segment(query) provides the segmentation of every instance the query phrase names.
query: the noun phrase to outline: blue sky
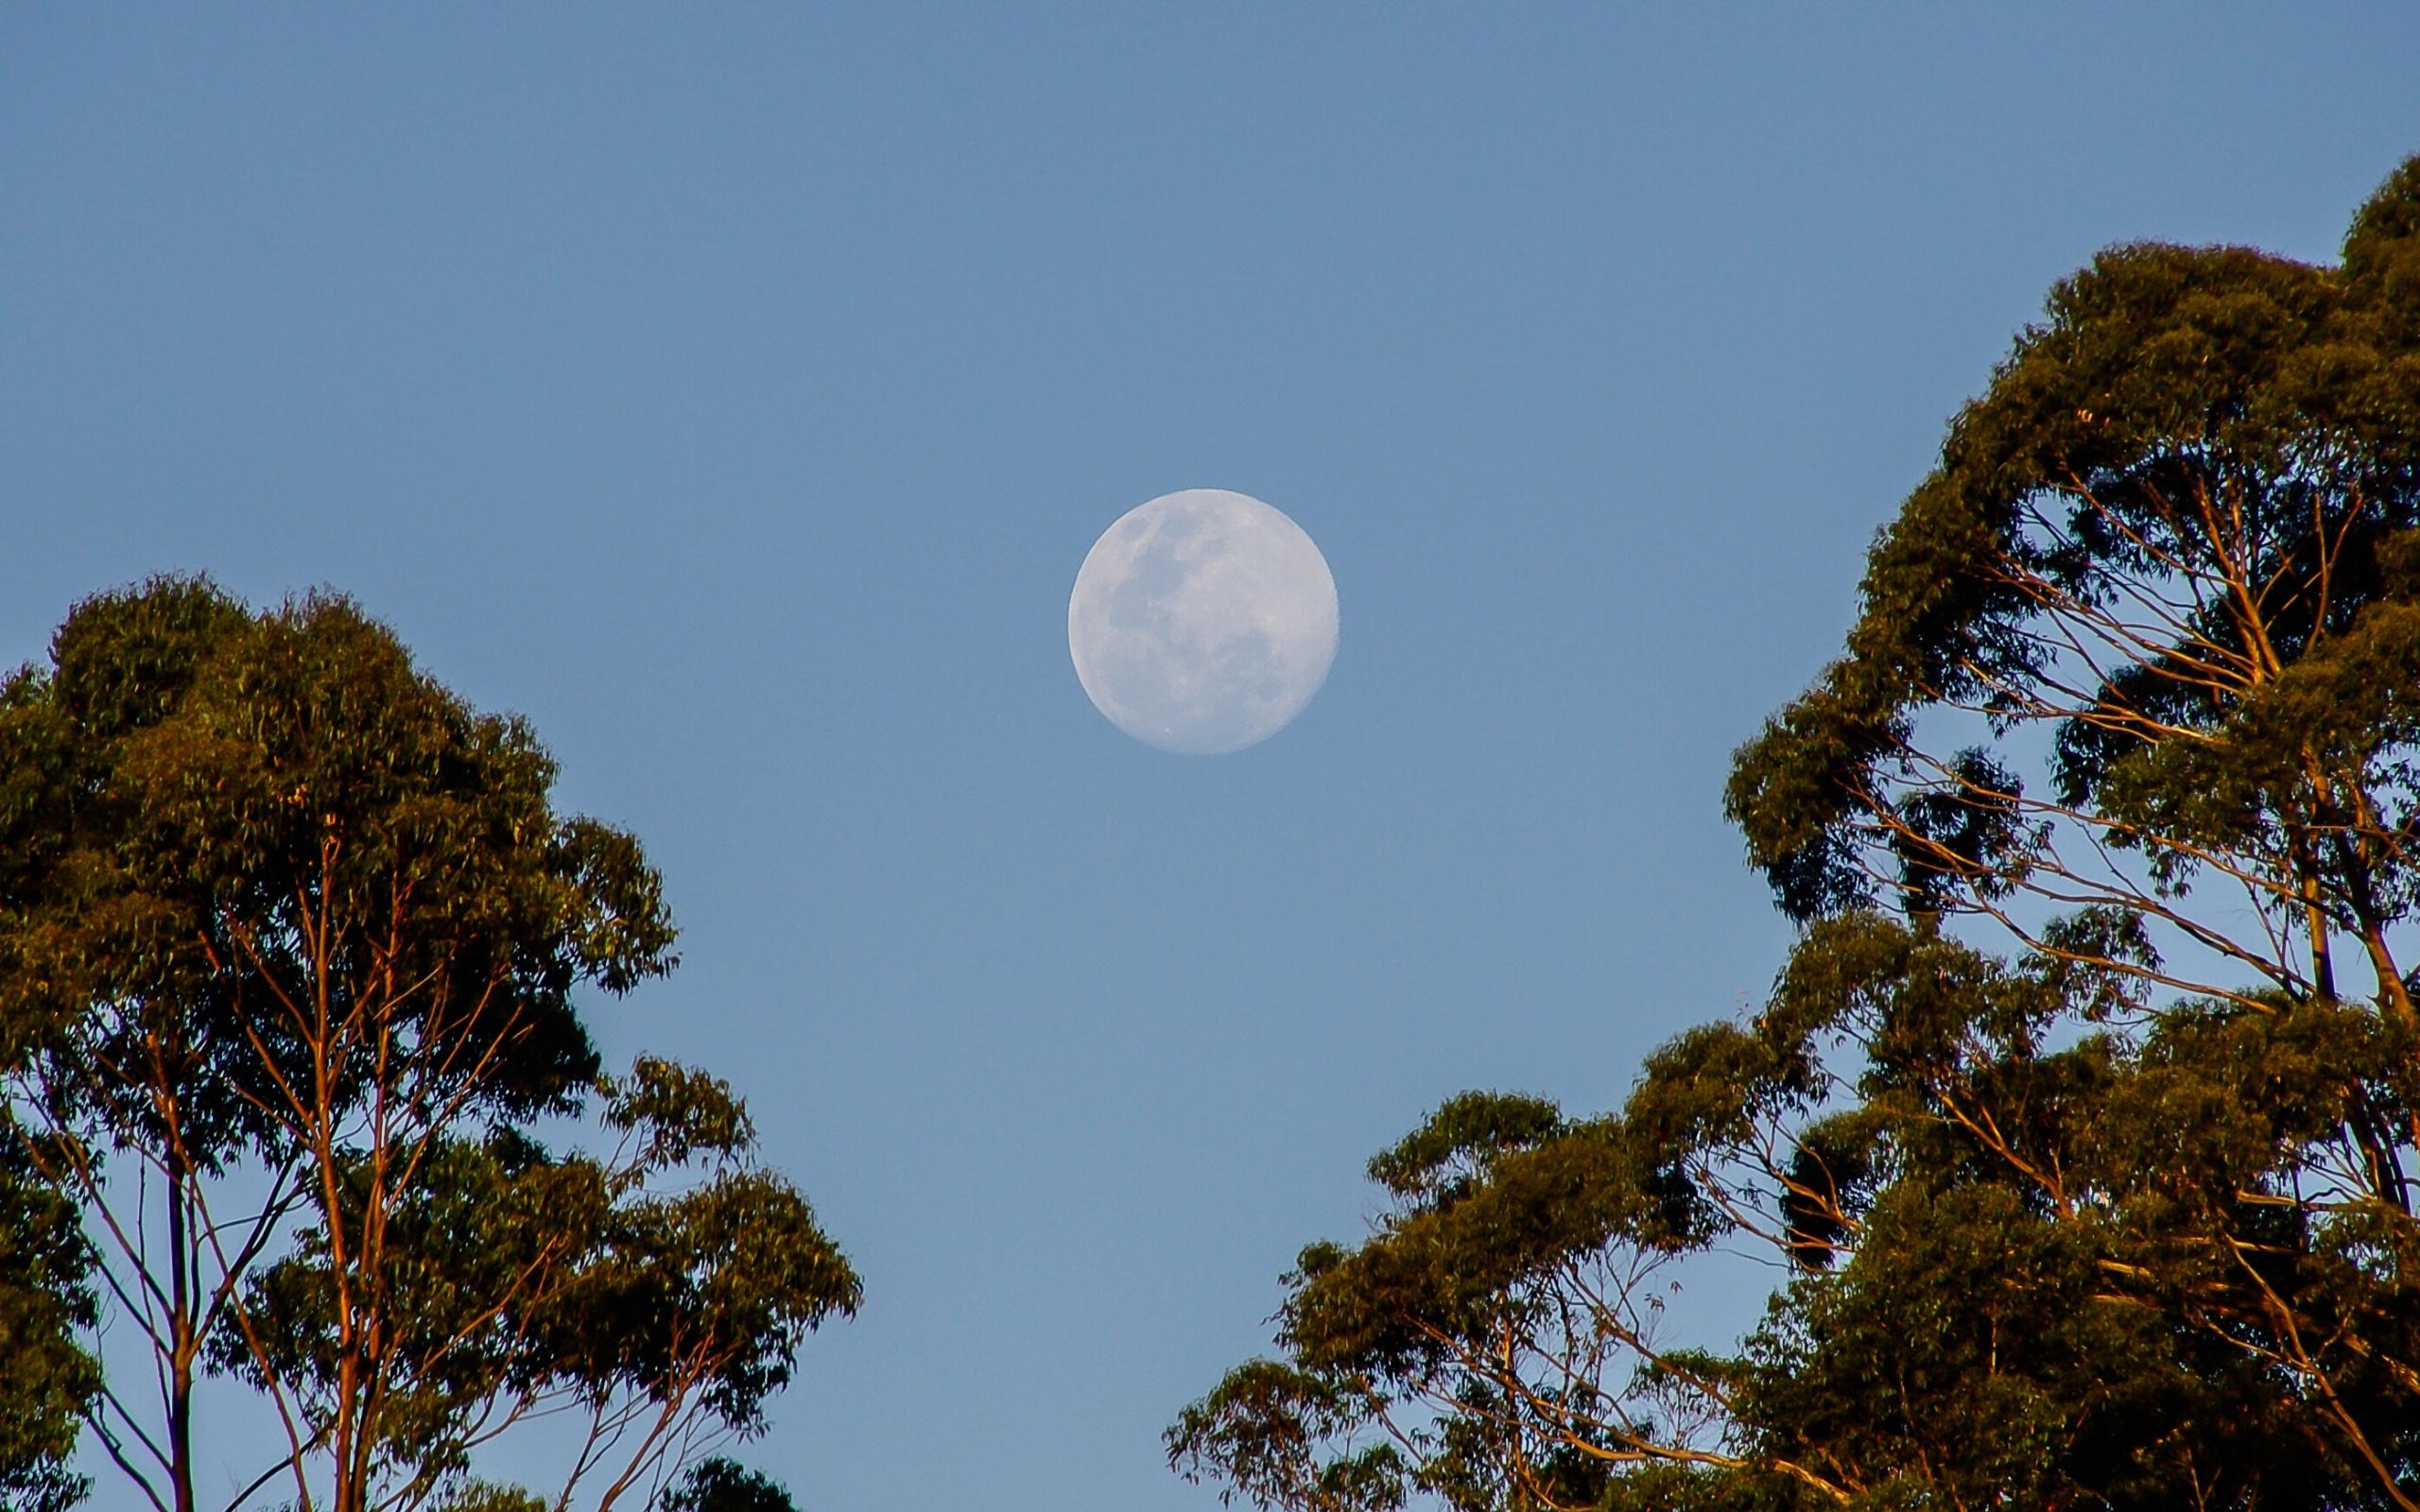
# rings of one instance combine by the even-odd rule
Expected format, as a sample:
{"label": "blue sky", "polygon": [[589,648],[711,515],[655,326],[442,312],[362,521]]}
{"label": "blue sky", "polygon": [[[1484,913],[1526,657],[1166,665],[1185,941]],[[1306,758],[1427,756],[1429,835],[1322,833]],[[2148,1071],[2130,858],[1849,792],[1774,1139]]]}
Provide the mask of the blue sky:
{"label": "blue sky", "polygon": [[[2420,9],[2406,5],[1910,7],[972,6],[9,9],[0,41],[0,662],[33,658],[75,598],[162,570],[204,570],[256,601],[321,583],[354,593],[475,702],[526,713],[562,761],[565,802],[635,829],[669,878],[686,964],[596,1020],[611,1053],[666,1052],[729,1074],[869,1280],[863,1317],[815,1340],[753,1458],[817,1509],[934,1504],[1133,1512],[1215,1505],[1161,1467],[1158,1428],[1264,1339],[1281,1272],[1304,1241],[1361,1231],[1360,1162],[1455,1090],[1501,1086],[1608,1107],[1659,1040],[1759,995],[1787,938],[1718,810],[1726,755],[1838,645],[1863,549],[2053,280],[2118,239],[2227,240],[2327,259],[2354,206],[2420,139]],[[1343,642],[1326,688],[1292,728],[1233,757],[1172,758],[1120,736],[1085,703],[1064,649],[1065,593],[1097,533],[1136,503],[1187,486],[1242,490],[1291,514],[1325,551],[1342,600]]]}

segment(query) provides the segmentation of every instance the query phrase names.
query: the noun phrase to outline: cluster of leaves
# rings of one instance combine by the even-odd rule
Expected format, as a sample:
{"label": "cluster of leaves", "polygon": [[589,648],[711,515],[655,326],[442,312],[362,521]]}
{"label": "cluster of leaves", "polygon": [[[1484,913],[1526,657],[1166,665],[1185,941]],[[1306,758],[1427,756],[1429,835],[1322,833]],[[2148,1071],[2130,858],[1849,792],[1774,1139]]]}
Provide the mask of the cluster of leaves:
{"label": "cluster of leaves", "polygon": [[[575,1001],[583,988],[619,994],[675,964],[660,880],[628,833],[551,808],[554,764],[522,721],[478,713],[418,669],[392,633],[337,596],[314,596],[257,614],[201,580],[164,579],[79,604],[55,638],[49,668],[27,666],[0,684],[0,1050],[10,1170],[82,1216],[83,1240],[27,1252],[57,1305],[28,1329],[63,1353],[27,1413],[28,1464],[55,1454],[76,1418],[156,1507],[191,1512],[195,1389],[209,1375],[247,1381],[274,1407],[288,1442],[251,1486],[341,1512],[430,1504],[462,1490],[477,1446],[537,1413],[573,1406],[592,1427],[562,1490],[596,1475],[603,1508],[720,1434],[752,1432],[806,1329],[856,1304],[858,1281],[794,1189],[757,1163],[747,1114],[723,1083],[656,1060],[606,1078]],[[160,1406],[95,1375],[68,1334],[94,1320],[93,1293],[151,1346]],[[609,1154],[549,1150],[537,1135],[601,1105]],[[0,1226],[11,1244],[40,1245],[38,1222]]]}
{"label": "cluster of leaves", "polygon": [[0,1504],[30,1512],[57,1512],[81,1499],[87,1483],[64,1469],[84,1410],[98,1387],[95,1365],[76,1336],[97,1320],[96,1299],[89,1280],[89,1260],[72,1205],[39,1177],[12,1131],[0,1132]]}
{"label": "cluster of leaves", "polygon": [[[761,1427],[764,1400],[786,1383],[803,1337],[832,1313],[855,1311],[861,1283],[789,1184],[756,1164],[751,1121],[723,1082],[647,1057],[625,1077],[602,1080],[603,1124],[622,1136],[610,1155],[551,1151],[515,1128],[441,1138],[430,1145],[408,1191],[389,1204],[380,1274],[352,1277],[389,1297],[384,1322],[403,1368],[386,1384],[375,1461],[390,1504],[410,1505],[469,1475],[475,1451],[525,1421],[571,1410],[588,1420],[572,1483],[605,1468],[598,1503],[610,1506],[693,1448],[693,1406],[721,1428],[748,1435]],[[216,1369],[288,1398],[304,1423],[333,1422],[343,1369],[343,1274],[334,1261],[330,1226],[316,1221],[301,1228],[286,1255],[253,1275],[209,1341],[205,1356]],[[357,1230],[367,1217],[375,1177],[369,1161],[354,1157],[339,1170],[337,1231]]]}
{"label": "cluster of leaves", "polygon": [[[2420,1508],[2420,1035],[2411,1002],[2420,813],[2420,158],[2360,210],[2339,266],[2311,266],[2237,248],[2118,247],[2059,286],[1873,551],[1848,653],[1737,755],[1728,806],[1801,936],[1760,1013],[1691,1031],[1656,1054],[1618,1113],[1579,1120],[1530,1098],[1477,1093],[1451,1101],[1370,1170],[1390,1199],[1369,1240],[1305,1250],[1278,1320],[1281,1356],[1242,1366],[1169,1429],[1171,1463],[1265,1506],[1373,1512],[1425,1499],[1467,1512],[1570,1508]],[[1665,1345],[1673,1268],[1712,1248],[1749,1246],[1786,1266],[1763,1323],[1728,1353]]]}

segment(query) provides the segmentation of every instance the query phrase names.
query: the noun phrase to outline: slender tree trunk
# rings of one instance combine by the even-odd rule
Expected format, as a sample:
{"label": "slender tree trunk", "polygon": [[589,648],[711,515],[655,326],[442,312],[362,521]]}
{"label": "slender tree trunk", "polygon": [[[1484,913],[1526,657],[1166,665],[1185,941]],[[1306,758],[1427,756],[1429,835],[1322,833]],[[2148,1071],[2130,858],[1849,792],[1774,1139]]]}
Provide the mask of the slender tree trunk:
{"label": "slender tree trunk", "polygon": [[191,1175],[177,1160],[170,1174],[168,1214],[170,1259],[170,1337],[168,1424],[171,1492],[174,1512],[196,1512],[192,1445],[193,1366],[197,1351],[196,1322],[191,1302],[195,1279],[189,1254],[190,1232],[188,1190]]}

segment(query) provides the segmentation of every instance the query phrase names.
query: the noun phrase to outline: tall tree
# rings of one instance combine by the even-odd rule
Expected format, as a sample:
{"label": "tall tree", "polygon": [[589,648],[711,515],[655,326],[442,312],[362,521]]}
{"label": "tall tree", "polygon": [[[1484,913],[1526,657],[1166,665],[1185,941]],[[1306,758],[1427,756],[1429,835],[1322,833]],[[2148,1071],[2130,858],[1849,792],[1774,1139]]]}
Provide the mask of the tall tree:
{"label": "tall tree", "polygon": [[[1371,1166],[1391,1202],[1368,1242],[1305,1249],[1279,1319],[1284,1356],[1239,1368],[1169,1430],[1171,1462],[1270,1507],[1382,1508],[1426,1494],[1454,1508],[1642,1507],[2420,1508],[2420,1035],[2413,1010],[2420,849],[2420,159],[2411,160],[2357,215],[2337,267],[2233,248],[2118,247],[2057,287],[1872,551],[1847,653],[1737,754],[1728,809],[1802,935],[1761,1013],[1693,1030],[1656,1054],[1619,1113],[1582,1119],[1517,1096],[1457,1098]],[[1789,1269],[1763,1324],[1730,1353],[1668,1349],[1658,1337],[1674,1266],[1716,1245],[1763,1244]]]}
{"label": "tall tree", "polygon": [[[366,1512],[457,1497],[480,1444],[545,1407],[575,1406],[593,1425],[562,1492],[594,1484],[599,1508],[653,1484],[717,1433],[752,1431],[807,1328],[856,1305],[858,1280],[792,1188],[756,1162],[746,1112],[720,1082],[656,1060],[605,1078],[575,1003],[586,988],[620,994],[674,965],[660,880],[629,834],[550,807],[554,765],[522,721],[477,713],[417,668],[393,634],[340,598],[320,594],[255,614],[201,580],[165,579],[80,604],[57,634],[49,668],[26,667],[0,685],[0,1011],[11,1130],[22,1160],[81,1208],[112,1316],[134,1324],[154,1356],[153,1393],[112,1378],[88,1401],[93,1437],[161,1512],[194,1512],[196,1387],[213,1372],[247,1379],[271,1402],[287,1440],[237,1503],[277,1487],[298,1507]],[[601,1100],[610,1151],[551,1150],[536,1137]]]}

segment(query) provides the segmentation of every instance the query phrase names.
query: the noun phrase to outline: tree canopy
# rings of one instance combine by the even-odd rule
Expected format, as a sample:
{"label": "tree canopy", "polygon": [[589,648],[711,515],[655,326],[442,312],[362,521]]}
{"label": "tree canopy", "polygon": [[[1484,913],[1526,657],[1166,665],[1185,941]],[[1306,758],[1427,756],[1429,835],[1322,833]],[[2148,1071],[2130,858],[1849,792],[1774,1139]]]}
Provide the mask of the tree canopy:
{"label": "tree canopy", "polygon": [[[2420,827],[2420,158],[2359,210],[2337,266],[2311,266],[2243,248],[2122,245],[2058,284],[1872,550],[1846,653],[1737,753],[1727,808],[1801,936],[1759,1012],[1691,1030],[1656,1053],[1618,1111],[1580,1117],[1529,1097],[1476,1092],[1450,1101],[1369,1168],[1388,1200],[1370,1239],[1304,1249],[1278,1317],[1280,1356],[1241,1366],[1168,1430],[1171,1463],[1263,1506],[1361,1512],[1427,1499],[1454,1508],[2420,1508],[2420,1034],[2412,1007]],[[1763,1321],[1729,1351],[1669,1347],[1670,1283],[1698,1254],[1747,1245],[1784,1267]]]}
{"label": "tree canopy", "polygon": [[[524,721],[477,713],[418,668],[394,634],[340,596],[314,595],[257,613],[199,579],[163,579],[78,604],[57,634],[49,661],[0,682],[0,1070],[7,1094],[0,1221],[0,1330],[26,1342],[0,1364],[0,1465],[64,1498],[57,1459],[78,1424],[161,1512],[196,1507],[195,1392],[214,1377],[261,1393],[285,1431],[245,1495],[354,1512],[521,1495],[471,1479],[479,1447],[537,1415],[570,1413],[589,1426],[559,1493],[583,1486],[598,1509],[644,1499],[721,1436],[756,1431],[807,1330],[857,1305],[860,1282],[797,1192],[758,1160],[747,1110],[722,1081],[653,1057],[607,1075],[580,1014],[583,992],[625,993],[675,964],[661,881],[628,833],[552,808],[555,765]],[[154,1368],[103,1378],[76,1336],[97,1319],[134,1331]]]}

